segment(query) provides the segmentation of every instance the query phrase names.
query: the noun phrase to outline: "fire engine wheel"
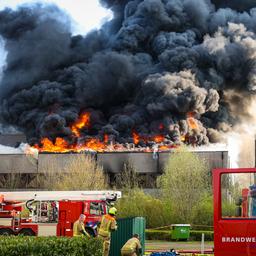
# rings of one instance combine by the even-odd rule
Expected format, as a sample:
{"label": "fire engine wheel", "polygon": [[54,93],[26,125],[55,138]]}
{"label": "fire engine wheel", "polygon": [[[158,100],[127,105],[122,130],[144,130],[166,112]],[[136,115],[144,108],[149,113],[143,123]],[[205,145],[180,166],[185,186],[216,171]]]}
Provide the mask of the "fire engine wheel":
{"label": "fire engine wheel", "polygon": [[11,229],[5,228],[1,229],[0,230],[0,234],[1,236],[5,236],[14,235],[14,233]]}
{"label": "fire engine wheel", "polygon": [[30,236],[35,236],[35,234],[33,230],[28,228],[24,229],[22,229],[19,233],[19,235]]}

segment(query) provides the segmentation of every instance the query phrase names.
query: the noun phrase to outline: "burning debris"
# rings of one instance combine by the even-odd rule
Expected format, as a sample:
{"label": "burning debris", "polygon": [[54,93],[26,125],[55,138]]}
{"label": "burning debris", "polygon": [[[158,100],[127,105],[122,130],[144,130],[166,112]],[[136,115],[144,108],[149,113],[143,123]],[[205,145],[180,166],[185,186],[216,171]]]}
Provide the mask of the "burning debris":
{"label": "burning debris", "polygon": [[184,143],[197,146],[219,141],[224,133],[231,130],[236,124],[244,121],[248,122],[254,118],[249,116],[247,109],[255,99],[256,83],[256,9],[250,9],[252,1],[238,1],[244,12],[237,12],[238,4],[232,3],[233,9],[227,8],[227,1],[193,0],[129,0],[123,1],[101,0],[102,4],[113,11],[114,18],[102,26],[100,30],[91,32],[84,36],[72,36],[69,18],[59,9],[53,5],[34,4],[21,7],[16,10],[6,9],[0,12],[0,34],[3,38],[7,56],[0,86],[1,94],[1,114],[3,123],[15,126],[24,131],[31,145],[41,151],[62,152],[92,150],[101,151],[136,150],[141,151],[169,150]]}
{"label": "burning debris", "polygon": [[[116,142],[114,137],[109,136],[107,133],[102,136],[89,136],[86,134],[90,133],[90,128],[91,124],[90,119],[90,113],[87,112],[82,114],[75,122],[76,123],[69,125],[72,132],[73,139],[73,143],[68,142],[64,138],[58,137],[53,141],[45,137],[40,142],[32,147],[36,149],[40,152],[71,152],[96,151],[100,152],[109,151],[137,151],[150,152],[155,150],[160,151],[170,150],[176,147],[182,143],[187,143],[192,144],[196,142],[189,141],[191,138],[188,133],[182,135],[177,139],[176,143],[173,143],[170,136],[161,134],[162,130],[164,129],[164,125],[161,123],[159,126],[159,134],[151,135],[145,134],[143,135],[139,134],[135,131],[132,132],[132,138],[129,138],[129,142],[124,143],[120,143]],[[189,113],[187,120],[188,127],[192,131],[198,130],[197,122],[194,118],[192,113]]]}

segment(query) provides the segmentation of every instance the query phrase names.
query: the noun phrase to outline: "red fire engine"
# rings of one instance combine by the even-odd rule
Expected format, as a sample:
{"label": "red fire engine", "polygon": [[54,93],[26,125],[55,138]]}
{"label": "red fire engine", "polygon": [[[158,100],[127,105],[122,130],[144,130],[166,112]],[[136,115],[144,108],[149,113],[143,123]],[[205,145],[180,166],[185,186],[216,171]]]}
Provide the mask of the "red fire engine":
{"label": "red fire engine", "polygon": [[217,169],[213,171],[214,208],[214,256],[256,256],[256,186],[254,185],[256,180],[256,169],[248,168],[243,169]]}
{"label": "red fire engine", "polygon": [[[96,235],[96,225],[100,220],[102,215],[106,213],[109,206],[113,204],[117,199],[121,197],[121,192],[117,191],[28,191],[24,192],[0,192],[0,235],[16,235],[20,234],[27,235],[50,236],[72,236],[73,232],[72,228],[74,223],[82,213],[86,215],[86,230],[92,235]],[[25,206],[29,211],[29,217],[22,217],[21,213]]]}

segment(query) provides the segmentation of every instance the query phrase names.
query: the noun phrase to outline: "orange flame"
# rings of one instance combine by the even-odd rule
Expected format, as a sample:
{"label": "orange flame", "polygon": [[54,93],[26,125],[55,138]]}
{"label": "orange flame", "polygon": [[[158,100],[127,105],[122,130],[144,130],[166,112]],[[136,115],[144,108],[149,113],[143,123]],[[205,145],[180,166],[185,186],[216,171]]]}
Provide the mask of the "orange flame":
{"label": "orange flame", "polygon": [[[58,153],[73,152],[79,152],[83,151],[94,150],[99,152],[103,152],[109,150],[130,150],[130,147],[128,145],[127,147],[122,144],[115,143],[117,144],[110,143],[108,134],[104,134],[103,139],[95,138],[89,138],[84,141],[83,139],[79,140],[72,144],[67,141],[63,138],[57,137],[54,142],[47,138],[43,138],[40,142],[32,147],[36,149],[40,152],[54,152]],[[159,146],[159,150],[169,150],[176,147],[172,145],[164,145],[165,135],[161,134],[144,136],[139,135],[136,131],[133,131],[132,134],[134,144],[137,145],[141,142],[147,143],[150,142],[161,143]],[[70,130],[71,128],[73,134],[78,138],[81,136],[81,130],[84,128],[90,128],[90,113],[86,112],[81,114],[78,119],[74,123],[70,125]],[[187,120],[190,126],[197,128],[196,120],[192,117],[188,117]],[[149,152],[153,150],[149,146],[145,146],[145,149],[141,148],[140,150]],[[160,130],[164,129],[163,123],[158,126]],[[181,141],[185,141],[185,136],[181,136]]]}
{"label": "orange flame", "polygon": [[104,151],[105,147],[106,149],[106,145],[105,143],[100,141],[100,140],[96,138],[92,138],[92,139],[87,140],[83,147],[83,150],[87,150],[89,149],[94,150],[100,152]]}
{"label": "orange flame", "polygon": [[[71,145],[64,139],[59,137],[53,142],[47,138],[43,138],[41,141],[41,145],[36,144],[33,148],[35,148],[40,152],[51,152],[58,153],[75,152],[79,152],[93,150],[99,152],[103,152],[109,150],[125,150],[127,149],[120,144],[111,145],[109,146],[107,141],[108,135],[104,135],[104,141],[101,141],[101,140],[97,138],[93,138],[87,139],[84,143],[80,144],[71,144]],[[170,150],[177,147],[177,145],[160,145],[159,148],[160,151]],[[164,140],[164,136],[162,135],[157,135],[157,136],[147,139],[149,140],[157,142],[155,143],[160,143]],[[134,139],[134,144],[138,144],[141,140],[146,142],[147,140],[144,138],[140,138],[140,136],[135,132],[133,133]],[[153,150],[152,149],[145,147],[144,152],[150,152]]]}
{"label": "orange flame", "polygon": [[195,119],[193,118],[187,118],[187,120],[188,124],[191,129],[198,129],[198,125]]}
{"label": "orange flame", "polygon": [[75,137],[80,137],[81,133],[80,135],[80,130],[85,127],[89,127],[90,125],[90,113],[86,112],[86,113],[81,114],[79,118],[75,123],[71,125],[71,128],[72,132],[77,136]]}
{"label": "orange flame", "polygon": [[[107,148],[108,139],[108,135],[106,133],[104,136],[103,142],[99,140],[101,139],[95,138],[87,139],[84,143],[80,144],[69,144],[65,139],[58,137],[56,138],[55,142],[53,142],[49,139],[48,138],[44,138],[40,141],[40,145],[37,144],[33,146],[40,152],[46,151],[47,152],[59,152],[61,153],[73,151],[75,152],[79,152],[87,150],[91,150],[102,151]],[[80,130],[85,127],[89,127],[90,125],[90,113],[86,112],[86,113],[81,114],[78,120],[73,124],[70,127],[73,133],[76,137],[80,137],[81,135]]]}
{"label": "orange flame", "polygon": [[101,152],[102,151],[107,147],[105,143],[101,142],[99,139],[95,138],[88,139],[84,144],[80,145],[70,145],[62,138],[57,137],[55,143],[54,143],[47,138],[43,138],[41,141],[42,147],[37,144],[33,147],[39,150],[39,152],[45,152],[43,151],[50,152],[56,152],[63,153],[72,151],[79,152],[87,150],[93,150]]}
{"label": "orange flame", "polygon": [[153,137],[153,141],[157,143],[159,143],[163,142],[165,138],[164,135],[157,135]]}
{"label": "orange flame", "polygon": [[159,147],[159,151],[165,151],[178,148],[180,146],[176,145],[162,145],[160,146]]}
{"label": "orange flame", "polygon": [[140,139],[140,138],[139,134],[134,131],[132,134],[134,143],[136,145],[139,143]]}
{"label": "orange flame", "polygon": [[109,141],[109,137],[108,134],[104,134],[104,142],[106,145]]}
{"label": "orange flame", "polygon": [[42,146],[40,147],[37,143],[34,147],[38,149],[40,153],[41,152],[43,151],[52,152],[66,152],[70,151],[68,144],[63,138],[61,138],[57,137],[55,143],[54,143],[47,138],[43,138],[41,141]]}
{"label": "orange flame", "polygon": [[185,135],[181,135],[180,137],[180,141],[185,142],[186,140],[186,136]]}
{"label": "orange flame", "polygon": [[187,115],[187,122],[190,128],[193,129],[198,129],[198,124],[195,118],[194,117],[194,113],[192,112],[188,112]]}

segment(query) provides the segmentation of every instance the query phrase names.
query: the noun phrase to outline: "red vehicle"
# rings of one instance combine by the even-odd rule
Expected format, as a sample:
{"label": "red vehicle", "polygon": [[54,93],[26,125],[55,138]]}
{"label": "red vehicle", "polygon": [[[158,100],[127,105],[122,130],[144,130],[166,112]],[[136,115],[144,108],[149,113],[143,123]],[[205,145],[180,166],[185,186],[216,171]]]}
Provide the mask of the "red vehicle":
{"label": "red vehicle", "polygon": [[[96,228],[97,224],[100,220],[102,215],[106,213],[109,206],[121,197],[121,192],[117,191],[28,191],[24,192],[0,192],[0,235],[18,235],[18,234],[38,236],[73,236],[73,224],[78,218],[80,214],[86,214],[86,230],[92,235],[96,236]],[[22,217],[22,211],[25,205],[29,212],[29,217]]]}
{"label": "red vehicle", "polygon": [[214,256],[256,256],[256,187],[255,185],[256,169],[252,168],[245,168],[243,169],[217,169],[213,171],[214,208]]}

